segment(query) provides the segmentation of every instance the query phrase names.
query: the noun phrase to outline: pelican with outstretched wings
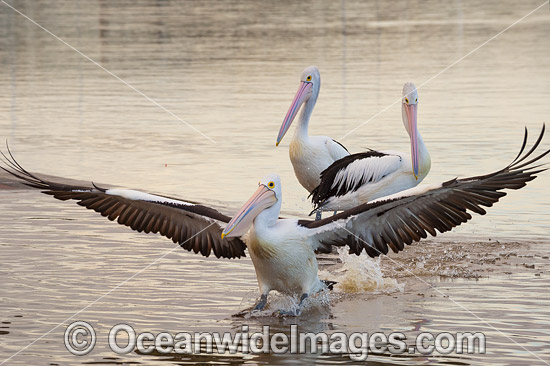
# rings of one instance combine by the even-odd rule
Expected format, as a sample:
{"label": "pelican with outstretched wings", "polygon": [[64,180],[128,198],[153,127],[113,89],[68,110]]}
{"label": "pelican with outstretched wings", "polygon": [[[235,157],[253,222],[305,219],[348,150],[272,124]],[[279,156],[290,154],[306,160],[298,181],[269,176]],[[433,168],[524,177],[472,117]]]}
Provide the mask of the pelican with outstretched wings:
{"label": "pelican with outstretched wings", "polygon": [[281,180],[277,174],[271,174],[261,180],[256,191],[232,219],[216,210],[197,203],[123,189],[105,189],[95,186],[77,186],[55,183],[40,178],[26,170],[9,154],[2,169],[59,200],[76,200],[78,204],[140,232],[159,233],[188,250],[208,256],[212,253],[218,257],[231,258],[244,256],[247,249],[255,268],[261,295],[254,309],[261,309],[266,305],[268,293],[273,290],[300,296],[301,300],[323,288],[324,284],[319,280],[316,252],[330,252],[333,246],[348,246],[350,252],[359,255],[364,251],[371,257],[403,250],[405,246],[439,232],[446,232],[472,218],[471,213],[486,214],[483,207],[490,207],[506,194],[504,189],[520,189],[545,169],[538,163],[550,150],[532,157],[544,134],[544,126],[539,137],[531,149],[524,154],[527,138],[527,129],[520,153],[509,165],[491,174],[461,179],[453,179],[439,184],[418,186],[350,209],[318,221],[279,218],[282,202]]}

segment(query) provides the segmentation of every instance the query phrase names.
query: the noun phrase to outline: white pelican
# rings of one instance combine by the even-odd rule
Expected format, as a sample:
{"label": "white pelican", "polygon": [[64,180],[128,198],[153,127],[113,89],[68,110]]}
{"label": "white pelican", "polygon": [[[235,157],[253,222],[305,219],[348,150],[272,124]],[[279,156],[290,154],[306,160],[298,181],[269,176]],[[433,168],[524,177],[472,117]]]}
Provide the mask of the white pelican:
{"label": "white pelican", "polygon": [[419,186],[372,202],[363,204],[323,220],[279,219],[282,202],[281,183],[278,175],[272,174],[261,180],[257,190],[232,219],[209,207],[185,201],[125,189],[103,189],[94,185],[89,187],[60,184],[44,180],[23,169],[11,156],[2,169],[21,179],[28,185],[38,188],[60,200],[76,200],[78,204],[140,232],[160,233],[187,250],[207,256],[212,252],[218,257],[232,258],[244,256],[247,247],[255,268],[261,295],[254,309],[262,309],[266,304],[269,292],[275,290],[283,293],[299,295],[302,300],[324,287],[318,276],[316,252],[331,252],[331,246],[348,246],[350,253],[361,254],[363,248],[370,257],[388,253],[388,247],[395,252],[402,251],[406,245],[427,237],[428,233],[435,237],[437,229],[441,234],[471,219],[470,211],[483,215],[485,211],[481,206],[490,207],[506,194],[503,189],[520,189],[544,170],[533,164],[550,152],[549,150],[540,155],[525,161],[535,150],[544,135],[544,128],[532,148],[522,156],[527,141],[527,129],[520,153],[508,166],[491,174],[463,179],[454,179],[440,184]]}
{"label": "white pelican", "polygon": [[290,159],[294,169],[296,177],[302,186],[310,193],[319,185],[321,172],[327,168],[335,161],[349,155],[348,150],[341,144],[329,137],[325,136],[308,136],[308,124],[319,93],[321,80],[318,68],[314,66],[310,66],[303,71],[300,78],[300,85],[295,97],[286,115],[278,135],[276,145],[278,146],[295,118],[302,105],[304,105],[293,137],[290,143],[289,150]]}
{"label": "white pelican", "polygon": [[333,163],[321,173],[320,183],[311,194],[315,209],[328,210],[345,210],[375,199],[386,196],[417,186],[428,175],[431,165],[431,159],[423,140],[417,128],[418,93],[414,84],[409,82],[404,84],[402,99],[402,121],[410,138],[411,148],[411,154],[395,151],[370,151],[349,155]]}

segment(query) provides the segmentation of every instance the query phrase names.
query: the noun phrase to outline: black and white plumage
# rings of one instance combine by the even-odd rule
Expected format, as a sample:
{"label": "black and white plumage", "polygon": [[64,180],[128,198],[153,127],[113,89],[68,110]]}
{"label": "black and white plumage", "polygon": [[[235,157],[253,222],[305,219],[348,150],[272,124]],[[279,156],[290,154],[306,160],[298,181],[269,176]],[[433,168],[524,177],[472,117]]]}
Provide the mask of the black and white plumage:
{"label": "black and white plumage", "polygon": [[352,154],[336,161],[321,173],[321,184],[314,189],[311,194],[312,200],[317,209],[323,203],[332,197],[343,196],[347,194],[355,192],[364,185],[377,183],[391,173],[398,169],[402,162],[402,157],[396,154],[379,152],[374,150]]}
{"label": "black and white plumage", "polygon": [[[363,249],[372,257],[387,253],[390,247],[395,253],[403,250],[406,245],[420,240],[428,235],[436,236],[436,230],[442,233],[448,231],[472,218],[470,211],[482,215],[486,213],[482,206],[490,207],[505,195],[504,189],[519,189],[535,178],[537,174],[548,169],[534,164],[548,154],[548,150],[537,156],[531,157],[542,140],[545,129],[544,124],[540,135],[530,150],[524,154],[528,134],[526,128],[523,144],[517,157],[505,168],[490,174],[460,179],[456,178],[439,184],[422,185],[356,207],[320,221],[299,221],[300,224],[310,229],[325,229],[321,232],[331,232],[333,235],[324,235],[323,245],[348,245],[351,253],[360,254]],[[330,230],[330,226],[345,227],[345,230]]]}
{"label": "black and white plumage", "polygon": [[282,202],[280,177],[274,174],[264,177],[253,195],[232,219],[206,206],[160,196],[150,195],[135,191],[64,185],[43,180],[25,170],[11,157],[2,168],[26,183],[62,200],[75,199],[79,204],[99,212],[110,219],[139,231],[160,233],[181,244],[185,249],[206,255],[212,250],[218,257],[234,258],[244,255],[245,244],[254,265],[262,297],[256,307],[263,308],[270,290],[302,295],[302,299],[324,287],[317,274],[316,252],[329,252],[332,246],[348,246],[351,253],[360,254],[364,251],[372,257],[388,253],[389,249],[399,253],[407,245],[432,235],[448,231],[472,218],[471,213],[485,214],[484,207],[490,207],[505,195],[504,189],[520,189],[545,169],[535,163],[548,154],[549,150],[535,157],[531,156],[539,145],[544,133],[544,128],[533,147],[524,154],[527,138],[527,129],[520,153],[507,167],[490,174],[462,179],[453,179],[440,184],[419,186],[372,202],[363,204],[322,220],[279,219]]}
{"label": "black and white plumage", "polygon": [[3,154],[7,166],[0,168],[20,179],[27,185],[42,190],[42,192],[60,200],[76,200],[78,205],[94,210],[110,220],[129,227],[139,232],[150,233],[158,233],[179,244],[182,248],[207,257],[212,253],[219,258],[237,258],[244,257],[246,246],[238,237],[230,240],[220,240],[221,233],[226,223],[230,221],[229,217],[212,208],[195,203],[126,189],[104,189],[92,184],[91,186],[80,186],[56,183],[42,179],[24,169],[13,157],[8,149],[11,160]]}
{"label": "black and white plumage", "polygon": [[418,93],[413,83],[405,83],[403,88],[402,105],[402,117],[404,126],[410,138],[411,150],[410,154],[398,151],[376,151],[372,150],[346,156],[336,161],[321,172],[319,185],[313,189],[311,196],[315,209],[335,211],[346,210],[381,197],[387,196],[416,186],[427,176],[431,167],[431,159],[423,140],[418,130],[417,125]]}

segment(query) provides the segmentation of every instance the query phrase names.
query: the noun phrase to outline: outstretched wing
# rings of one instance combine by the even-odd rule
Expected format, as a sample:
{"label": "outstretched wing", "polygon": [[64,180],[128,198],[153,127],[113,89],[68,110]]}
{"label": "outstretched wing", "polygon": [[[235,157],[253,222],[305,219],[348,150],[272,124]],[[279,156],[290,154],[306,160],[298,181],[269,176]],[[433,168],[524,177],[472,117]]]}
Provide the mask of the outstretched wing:
{"label": "outstretched wing", "polygon": [[397,155],[370,150],[366,152],[358,153],[346,156],[336,161],[321,173],[321,180],[319,185],[311,192],[312,200],[316,208],[322,206],[325,201],[332,197],[342,196],[357,190],[362,186],[369,183],[376,183],[388,175],[399,169],[401,165],[402,158]]}
{"label": "outstretched wing", "polygon": [[360,254],[363,249],[372,257],[388,253],[388,247],[397,252],[403,250],[405,245],[426,238],[428,234],[436,237],[436,230],[442,233],[448,231],[472,218],[470,211],[482,215],[487,212],[481,206],[490,207],[505,195],[504,189],[519,189],[535,178],[537,174],[545,170],[533,164],[549,154],[549,150],[527,161],[528,157],[535,151],[543,137],[545,128],[543,124],[542,131],[532,148],[522,156],[527,140],[527,128],[521,150],[515,159],[507,167],[491,174],[463,179],[453,179],[438,185],[423,185],[361,205],[320,221],[299,220],[299,224],[309,229],[311,242],[315,249],[322,252],[329,251],[331,245],[341,246],[348,245],[351,253]]}
{"label": "outstretched wing", "polygon": [[103,189],[95,185],[91,187],[61,184],[42,179],[24,169],[13,157],[8,147],[9,158],[2,153],[5,159],[6,167],[0,166],[0,168],[23,181],[26,185],[41,189],[43,193],[50,195],[61,200],[76,200],[78,204],[99,213],[110,220],[129,227],[139,232],[152,233],[158,233],[172,240],[186,250],[201,254],[207,257],[213,252],[216,257],[233,258],[245,256],[246,244],[239,238],[227,238],[221,239],[221,234],[226,223],[230,222],[230,217],[226,216],[214,209],[203,205],[132,190],[120,189]]}

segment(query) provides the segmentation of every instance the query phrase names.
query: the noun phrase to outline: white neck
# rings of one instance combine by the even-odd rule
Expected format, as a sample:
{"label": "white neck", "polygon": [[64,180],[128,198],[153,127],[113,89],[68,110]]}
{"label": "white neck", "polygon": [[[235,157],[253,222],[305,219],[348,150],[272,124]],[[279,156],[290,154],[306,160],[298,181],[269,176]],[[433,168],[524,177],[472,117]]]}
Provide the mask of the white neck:
{"label": "white neck", "polygon": [[261,229],[269,228],[275,225],[278,219],[280,213],[281,207],[281,200],[278,196],[277,202],[272,206],[264,210],[255,217],[254,222],[254,226],[256,230]]}
{"label": "white neck", "polygon": [[309,98],[304,104],[299,118],[298,125],[295,130],[293,139],[297,139],[306,140],[308,139],[308,127],[311,115],[315,106],[318,95],[318,91],[313,90],[312,94]]}

